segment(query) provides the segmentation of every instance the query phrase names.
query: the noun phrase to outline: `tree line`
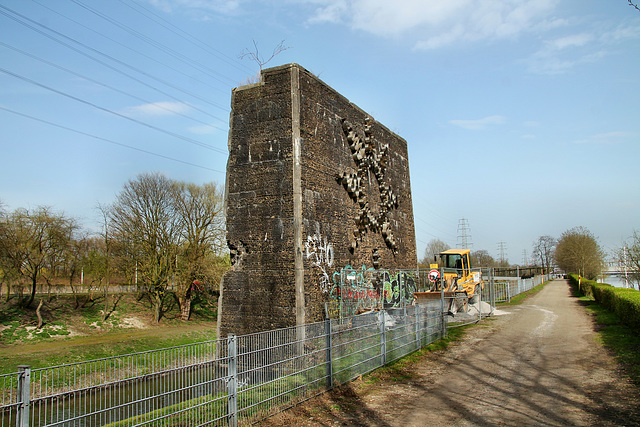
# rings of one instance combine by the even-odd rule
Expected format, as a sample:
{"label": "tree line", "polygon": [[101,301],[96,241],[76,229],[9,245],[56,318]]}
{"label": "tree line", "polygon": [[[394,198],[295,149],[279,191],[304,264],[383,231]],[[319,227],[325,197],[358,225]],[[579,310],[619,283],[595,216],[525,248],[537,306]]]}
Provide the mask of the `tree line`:
{"label": "tree line", "polygon": [[[533,244],[533,258],[536,264],[546,271],[551,271],[556,267],[564,272],[578,274],[583,277],[593,280],[597,279],[604,271],[606,254],[599,244],[596,237],[585,227],[580,226],[564,231],[558,239],[548,235],[540,236]],[[640,288],[640,235],[639,231],[634,231],[629,241],[625,242],[624,246],[614,251],[612,258],[621,265],[627,266],[628,275],[635,284]],[[430,261],[440,252],[451,248],[446,243],[439,239],[432,239],[427,245],[424,257],[419,263],[421,267],[427,268]],[[472,265],[479,267],[509,267],[497,261],[485,250],[471,252]]]}
{"label": "tree line", "polygon": [[101,232],[91,234],[81,229],[77,220],[62,213],[57,213],[48,207],[39,207],[33,210],[19,208],[11,212],[0,208],[0,284],[6,284],[8,299],[12,285],[29,285],[30,293],[18,302],[24,307],[31,307],[34,301],[38,284],[67,283],[76,297],[76,307],[79,302],[75,291],[81,273],[86,282],[99,286],[104,293],[106,308],[111,283],[136,283],[153,306],[155,322],[160,321],[167,303],[172,299],[179,303],[182,319],[189,319],[194,292],[204,284],[217,286],[222,275],[230,265],[226,249],[222,191],[214,182],[200,185],[172,180],[159,173],[146,173],[128,181],[111,205],[99,205]]}

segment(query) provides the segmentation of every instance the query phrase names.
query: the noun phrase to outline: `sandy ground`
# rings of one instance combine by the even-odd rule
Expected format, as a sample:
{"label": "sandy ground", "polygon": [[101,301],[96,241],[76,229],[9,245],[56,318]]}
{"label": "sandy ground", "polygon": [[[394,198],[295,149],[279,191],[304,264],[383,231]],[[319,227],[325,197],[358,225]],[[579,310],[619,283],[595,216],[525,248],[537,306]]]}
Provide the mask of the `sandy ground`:
{"label": "sandy ground", "polygon": [[431,355],[416,366],[417,376],[405,382],[367,384],[359,380],[317,397],[261,423],[265,426],[408,426],[545,425],[560,426],[640,425],[640,392],[622,373],[612,356],[596,341],[592,321],[577,299],[571,296],[569,285],[563,280],[554,280],[540,292],[517,307],[505,309],[509,314],[495,317],[484,326],[473,327],[462,341],[445,351]]}

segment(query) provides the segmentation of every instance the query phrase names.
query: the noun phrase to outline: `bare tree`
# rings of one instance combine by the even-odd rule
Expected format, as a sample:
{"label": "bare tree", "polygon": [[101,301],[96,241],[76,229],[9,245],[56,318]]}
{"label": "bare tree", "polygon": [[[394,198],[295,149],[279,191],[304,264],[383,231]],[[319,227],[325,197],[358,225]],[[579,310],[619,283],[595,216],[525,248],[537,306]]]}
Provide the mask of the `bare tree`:
{"label": "bare tree", "polygon": [[251,83],[260,81],[261,72],[264,66],[272,60],[276,56],[284,51],[285,51],[291,48],[284,45],[285,40],[282,40],[273,50],[270,57],[266,58],[260,53],[257,42],[254,40],[252,40],[254,48],[251,50],[245,48],[239,56],[239,59],[249,58],[258,64],[259,68],[258,74],[255,78],[249,79],[248,83]]}
{"label": "bare tree", "polygon": [[640,6],[637,5],[639,4],[635,4],[630,0],[628,0],[628,4],[632,7],[639,11],[640,11]]}
{"label": "bare tree", "polygon": [[554,257],[554,251],[557,243],[556,239],[548,235],[544,235],[539,237],[537,241],[534,242],[533,247],[533,255],[535,259],[539,260],[542,267],[544,271],[550,271],[551,267],[551,263]]}
{"label": "bare tree", "polygon": [[589,279],[596,279],[601,272],[604,265],[604,253],[593,234],[586,227],[575,227],[564,232],[558,241],[555,252],[555,259],[558,266],[568,273],[576,273]]}
{"label": "bare tree", "polygon": [[86,301],[81,304],[79,294],[74,283],[77,276],[81,274],[83,264],[87,257],[89,249],[89,240],[85,237],[82,238],[71,240],[68,246],[62,255],[62,264],[66,272],[70,287],[74,296],[74,301],[76,309],[84,305]]}
{"label": "bare tree", "polygon": [[0,252],[4,259],[5,266],[14,271],[17,275],[27,278],[31,284],[31,293],[24,302],[25,307],[31,306],[35,297],[37,282],[47,268],[51,269],[63,256],[73,239],[73,235],[77,228],[75,221],[62,214],[54,214],[49,207],[40,207],[33,212],[23,209],[18,209],[6,217],[0,231]]}
{"label": "bare tree", "polygon": [[169,277],[175,263],[179,233],[179,219],[175,211],[175,185],[162,174],[141,174],[134,180],[130,180],[118,196],[110,212],[109,219],[113,227],[114,234],[121,242],[120,248],[128,253],[138,265],[139,276],[149,295],[154,309],[154,321],[159,322],[162,316]]}
{"label": "bare tree", "polygon": [[177,266],[179,280],[177,286],[177,294],[181,310],[181,316],[183,320],[188,320],[190,316],[194,285],[198,282],[207,282],[214,279],[215,269],[211,268],[217,264],[210,259],[215,255],[219,255],[221,248],[226,248],[223,209],[223,193],[212,183],[201,185],[180,182],[176,184],[176,213],[180,218],[180,231],[181,241],[178,258],[179,266]]}
{"label": "bare tree", "polygon": [[434,262],[434,257],[438,255],[441,252],[450,249],[451,247],[440,239],[434,238],[429,241],[425,249],[424,256],[420,263],[420,267],[425,268],[429,268],[429,265]]}
{"label": "bare tree", "polygon": [[640,233],[638,230],[634,230],[631,238],[627,241],[623,247],[616,250],[615,255],[619,264],[624,268],[626,277],[630,279],[634,288],[640,289]]}
{"label": "bare tree", "polygon": [[111,270],[112,272],[111,257],[112,249],[111,226],[109,216],[109,206],[99,204],[98,206],[102,219],[102,230],[100,238],[100,244],[93,246],[96,248],[103,248],[102,253],[96,251],[94,252],[96,264],[96,273],[98,273],[99,281],[103,288],[104,300],[103,320],[107,319],[109,315],[109,290],[111,283]]}
{"label": "bare tree", "polygon": [[472,266],[477,267],[495,267],[497,263],[496,263],[495,259],[491,256],[487,250],[480,250],[472,252],[470,255]]}

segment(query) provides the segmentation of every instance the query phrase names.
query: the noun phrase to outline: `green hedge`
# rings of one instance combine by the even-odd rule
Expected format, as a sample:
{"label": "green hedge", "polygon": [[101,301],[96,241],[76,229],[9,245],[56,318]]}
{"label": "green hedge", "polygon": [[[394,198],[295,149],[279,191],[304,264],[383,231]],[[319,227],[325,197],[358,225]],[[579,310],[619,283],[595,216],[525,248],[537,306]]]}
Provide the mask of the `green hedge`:
{"label": "green hedge", "polygon": [[[640,292],[633,289],[613,287],[607,284],[601,284],[590,280],[582,279],[579,288],[582,293],[587,296],[591,296],[601,305],[618,316],[621,322],[634,329],[640,330]],[[578,286],[578,275],[569,275],[570,279],[573,284]]]}

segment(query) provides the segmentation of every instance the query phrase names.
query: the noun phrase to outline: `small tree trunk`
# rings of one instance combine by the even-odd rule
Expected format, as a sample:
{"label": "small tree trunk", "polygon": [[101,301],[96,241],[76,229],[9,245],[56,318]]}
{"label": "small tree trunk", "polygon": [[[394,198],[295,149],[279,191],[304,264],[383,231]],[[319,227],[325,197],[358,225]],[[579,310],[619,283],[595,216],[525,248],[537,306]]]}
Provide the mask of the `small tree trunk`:
{"label": "small tree trunk", "polygon": [[37,274],[32,275],[32,287],[30,296],[28,300],[25,304],[26,308],[30,307],[33,302],[35,298],[36,289],[37,285]]}
{"label": "small tree trunk", "polygon": [[74,309],[78,309],[80,305],[79,301],[79,297],[76,289],[72,283],[70,283],[70,287],[74,296],[74,299],[75,305]]}
{"label": "small tree trunk", "polygon": [[103,321],[106,321],[109,315],[108,296],[108,284],[105,284],[104,289],[104,297],[105,301],[104,308]]}
{"label": "small tree trunk", "polygon": [[190,292],[187,296],[180,298],[179,299],[181,311],[181,319],[187,321],[185,320],[189,320],[190,316],[191,308],[191,297]]}
{"label": "small tree trunk", "polygon": [[152,299],[154,307],[154,319],[155,323],[159,323],[160,319],[162,315],[162,298],[161,294],[157,291],[153,291]]}
{"label": "small tree trunk", "polygon": [[43,304],[43,300],[41,299],[38,306],[36,310],[36,314],[38,319],[37,329],[41,329],[43,325],[43,322],[40,310]]}

